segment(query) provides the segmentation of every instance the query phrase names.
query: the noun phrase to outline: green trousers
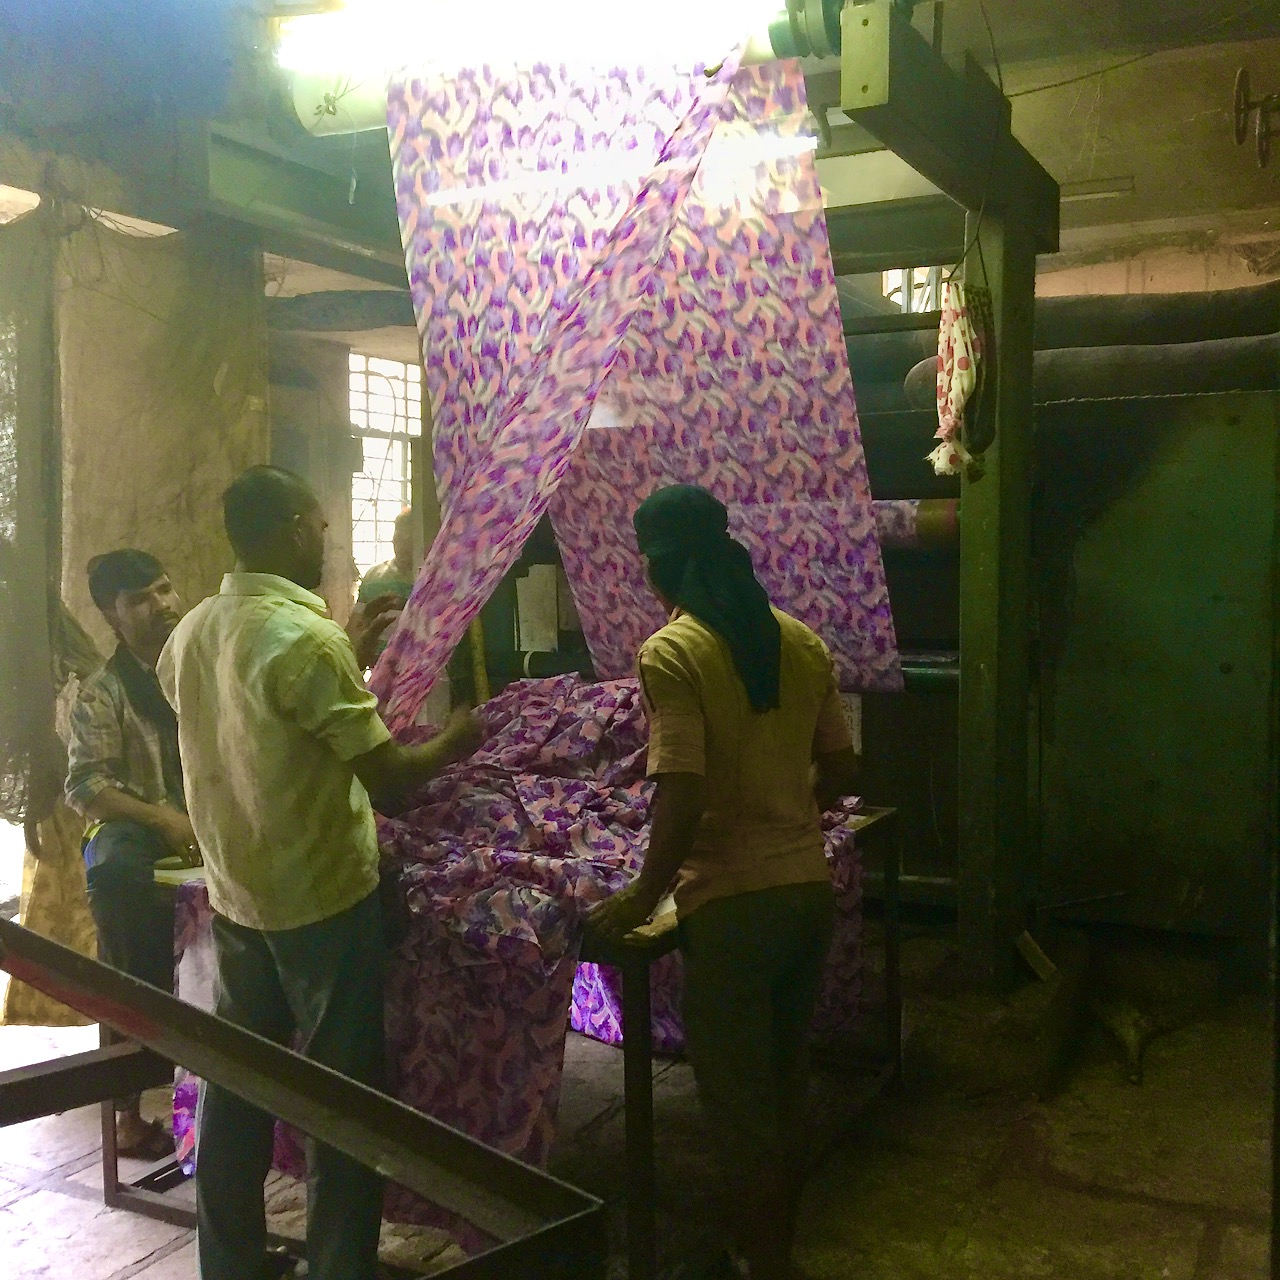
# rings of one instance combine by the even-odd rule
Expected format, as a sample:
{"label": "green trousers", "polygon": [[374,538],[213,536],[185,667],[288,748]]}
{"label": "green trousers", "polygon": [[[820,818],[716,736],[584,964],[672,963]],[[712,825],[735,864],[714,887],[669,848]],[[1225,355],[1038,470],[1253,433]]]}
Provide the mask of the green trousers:
{"label": "green trousers", "polygon": [[835,905],[829,882],[788,886],[712,900],[679,921],[685,972],[683,1011],[687,1052],[694,1071],[700,1100],[730,1177],[750,1179],[761,1169],[786,1178],[797,1176],[804,1145],[804,1121],[809,1073],[809,1032],[833,929]]}

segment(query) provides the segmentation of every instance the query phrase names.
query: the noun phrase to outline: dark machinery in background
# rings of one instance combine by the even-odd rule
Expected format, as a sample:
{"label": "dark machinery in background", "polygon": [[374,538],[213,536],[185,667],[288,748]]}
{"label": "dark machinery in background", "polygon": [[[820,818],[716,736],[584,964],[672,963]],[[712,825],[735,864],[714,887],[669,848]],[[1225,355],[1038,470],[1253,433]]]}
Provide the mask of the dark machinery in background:
{"label": "dark machinery in background", "polygon": [[[1271,668],[1277,396],[1280,379],[1280,283],[1217,293],[1040,298],[1035,313],[1036,476],[1034,485],[1032,809],[1039,845],[1036,902],[1080,918],[1234,937],[1265,948],[1272,735],[1266,721]],[[958,793],[956,779],[960,556],[957,546],[924,549],[885,547],[884,558],[906,677],[906,693],[863,697],[864,788],[902,812],[905,831],[904,901],[955,904]],[[957,497],[960,478],[934,476],[925,462],[936,426],[934,379],[937,313],[845,324],[873,494],[879,499]]]}
{"label": "dark machinery in background", "polygon": [[1280,116],[1280,92],[1268,94],[1258,99],[1251,98],[1250,79],[1248,69],[1242,66],[1237,73],[1234,85],[1232,107],[1234,137],[1237,145],[1243,145],[1248,135],[1250,118],[1256,116],[1254,127],[1255,144],[1258,167],[1265,168],[1269,164],[1271,141],[1273,135],[1272,116]]}
{"label": "dark machinery in background", "polygon": [[[574,671],[591,680],[595,674],[582,630],[573,626],[572,611],[566,610],[560,557],[549,517],[544,516],[530,537],[513,569],[506,575],[482,611],[480,619],[484,640],[484,662],[491,693],[495,694],[516,679],[546,677]],[[521,633],[519,586],[533,566],[554,566],[562,578],[558,590],[558,635],[555,649],[531,648]],[[452,699],[455,704],[475,701],[475,665],[470,643],[459,644],[448,666]]]}
{"label": "dark machinery in background", "polygon": [[[1267,423],[1280,381],[1280,284],[1206,294],[1041,298],[1036,309],[1035,652],[1038,713],[1029,745],[1036,764],[1031,803],[1041,842],[1039,904],[1093,919],[1245,937],[1266,932],[1252,905],[1264,904],[1268,853],[1254,837],[1265,821],[1267,735],[1251,709],[1265,707],[1271,601],[1268,593],[1274,445]],[[904,900],[952,910],[957,884],[960,549],[952,521],[915,546],[884,545],[883,555],[904,667],[905,693],[862,698],[865,792],[898,807],[904,821]],[[960,498],[960,478],[935,476],[925,461],[937,425],[933,391],[938,313],[848,316],[845,329],[872,489],[877,499],[915,499],[944,512]],[[528,653],[517,646],[517,581],[530,565],[559,561],[546,520],[484,612],[486,658],[494,689],[522,675],[591,670],[580,631],[563,631],[557,653]],[[1241,726],[1217,745],[1214,762],[1198,763],[1186,740],[1204,737],[1190,726],[1202,714],[1209,733]],[[470,692],[469,656],[460,652],[453,669],[458,694]],[[1114,788],[1092,776],[1085,737]],[[1213,799],[1200,799],[1204,768],[1218,776]],[[1144,528],[1167,555],[1141,550]],[[1221,438],[1221,457],[1205,454]]]}

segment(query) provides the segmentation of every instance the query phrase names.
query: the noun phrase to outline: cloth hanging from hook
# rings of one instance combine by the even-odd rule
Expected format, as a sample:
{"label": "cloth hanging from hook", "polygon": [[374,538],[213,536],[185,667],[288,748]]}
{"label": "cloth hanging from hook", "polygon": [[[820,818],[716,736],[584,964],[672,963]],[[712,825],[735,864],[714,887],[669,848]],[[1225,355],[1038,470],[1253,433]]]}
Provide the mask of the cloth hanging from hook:
{"label": "cloth hanging from hook", "polygon": [[964,411],[978,384],[979,366],[982,356],[982,341],[967,304],[965,286],[949,279],[944,283],[942,293],[942,312],[939,330],[937,396],[939,426],[934,437],[942,442],[926,457],[938,475],[957,475],[974,461],[964,441]]}

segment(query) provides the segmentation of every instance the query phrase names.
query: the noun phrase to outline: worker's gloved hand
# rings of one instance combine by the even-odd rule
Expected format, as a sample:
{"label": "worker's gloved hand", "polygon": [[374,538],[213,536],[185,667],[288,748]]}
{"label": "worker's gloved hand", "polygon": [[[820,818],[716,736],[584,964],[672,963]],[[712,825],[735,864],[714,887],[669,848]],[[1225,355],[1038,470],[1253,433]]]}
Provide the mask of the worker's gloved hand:
{"label": "worker's gloved hand", "polygon": [[377,659],[379,642],[390,625],[398,618],[404,607],[404,600],[396,594],[389,593],[355,605],[348,621],[346,629],[361,670],[371,667]]}

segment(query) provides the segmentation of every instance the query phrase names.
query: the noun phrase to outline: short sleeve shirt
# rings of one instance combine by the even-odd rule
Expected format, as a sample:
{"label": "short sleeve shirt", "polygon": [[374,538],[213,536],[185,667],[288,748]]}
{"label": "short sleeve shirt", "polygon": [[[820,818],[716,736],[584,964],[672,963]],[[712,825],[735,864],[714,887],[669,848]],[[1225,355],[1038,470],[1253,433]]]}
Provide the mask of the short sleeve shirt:
{"label": "short sleeve shirt", "polygon": [[649,722],[649,775],[685,771],[705,777],[707,805],[691,855],[683,869],[675,898],[685,915],[710,898],[827,878],[820,818],[813,792],[811,765],[816,755],[851,747],[852,739],[839,698],[830,655],[820,638],[802,623],[775,608],[782,634],[780,707],[763,713],[753,711],[724,639],[691,615],[680,613],[643,645],[637,663]]}
{"label": "short sleeve shirt", "polygon": [[163,652],[157,669],[163,687],[177,714],[189,813],[204,857],[212,908],[238,924],[266,931],[293,929],[333,916],[356,904],[376,888],[378,857],[375,821],[367,794],[350,763],[391,738],[362,679],[347,633],[329,618],[323,599],[274,574],[227,574],[219,594],[201,603],[182,620]]}

